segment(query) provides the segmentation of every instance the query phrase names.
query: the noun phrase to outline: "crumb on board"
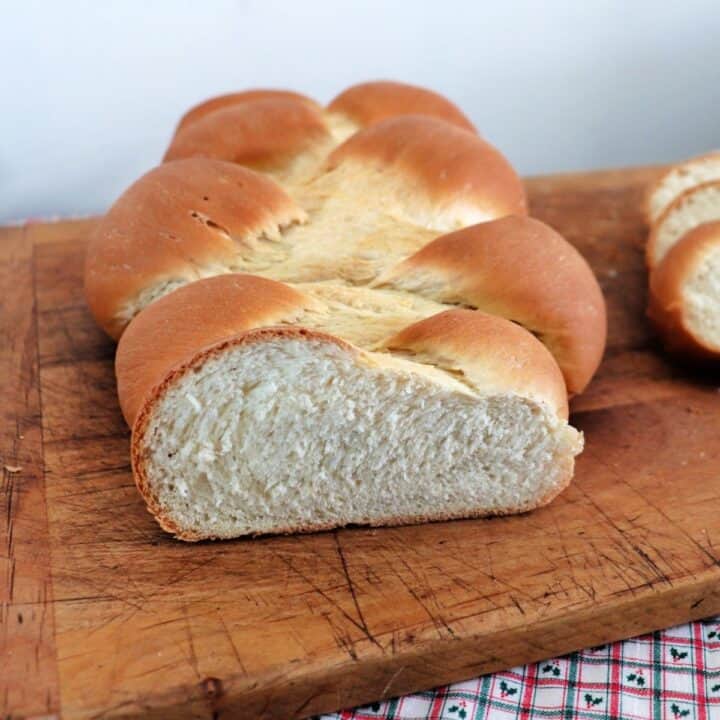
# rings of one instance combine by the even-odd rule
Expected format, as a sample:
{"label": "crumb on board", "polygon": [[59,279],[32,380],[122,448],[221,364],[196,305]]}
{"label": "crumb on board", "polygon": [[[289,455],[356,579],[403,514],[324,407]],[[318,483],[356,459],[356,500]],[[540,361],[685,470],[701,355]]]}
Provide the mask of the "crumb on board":
{"label": "crumb on board", "polygon": [[18,473],[22,470],[22,466],[9,465],[5,464],[4,469],[9,473]]}

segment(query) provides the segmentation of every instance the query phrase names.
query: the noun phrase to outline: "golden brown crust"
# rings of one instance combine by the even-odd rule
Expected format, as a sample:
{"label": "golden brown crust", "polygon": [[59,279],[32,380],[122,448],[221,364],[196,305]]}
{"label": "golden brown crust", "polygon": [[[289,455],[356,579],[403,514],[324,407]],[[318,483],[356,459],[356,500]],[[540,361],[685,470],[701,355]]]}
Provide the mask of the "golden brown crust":
{"label": "golden brown crust", "polygon": [[682,357],[702,361],[717,361],[720,357],[720,351],[692,332],[686,319],[686,307],[683,297],[684,286],[690,276],[709,249],[720,246],[720,221],[703,224],[686,233],[668,252],[662,261],[650,274],[648,314],[659,332],[667,350]]}
{"label": "golden brown crust", "polygon": [[[646,246],[646,266],[651,269],[664,259],[658,257],[658,237],[663,225],[668,219],[673,214],[683,207],[688,200],[696,193],[701,193],[709,189],[717,189],[720,193],[720,179],[699,184],[689,188],[675,198],[665,209],[652,226]],[[720,216],[720,208],[718,208],[718,213]]]}
{"label": "golden brown crust", "polygon": [[200,158],[194,158],[167,163],[152,170],[137,181],[120,197],[93,232],[87,250],[85,272],[85,288],[87,301],[97,322],[111,337],[118,338],[133,313],[122,318],[122,308],[150,287],[166,282],[195,280],[205,264],[216,266],[231,265],[241,246],[264,234],[278,233],[279,229],[304,218],[304,213],[282,189],[270,179],[234,164]]}
{"label": "golden brown crust", "polygon": [[385,343],[387,349],[407,352],[418,357],[421,362],[429,362],[453,373],[460,372],[472,387],[481,391],[512,392],[550,407],[560,417],[568,419],[567,393],[561,372],[549,351],[529,332],[515,323],[476,310],[456,309],[437,314],[406,327]]}
{"label": "golden brown crust", "polygon": [[510,164],[499,151],[473,133],[451,125],[439,119],[418,115],[407,115],[383,121],[357,133],[335,150],[328,159],[328,167],[332,169],[347,161],[365,163],[383,173],[394,173],[405,177],[426,194],[437,212],[442,212],[445,208],[463,206],[473,207],[486,214],[488,219],[511,214],[526,214],[526,200],[522,183]]}
{"label": "golden brown crust", "polygon": [[163,159],[167,161],[190,157],[207,157],[236,163],[261,171],[272,171],[287,165],[314,144],[330,141],[330,134],[320,111],[304,101],[292,98],[270,98],[230,105],[198,118],[177,132]]}
{"label": "golden brown crust", "polygon": [[319,110],[320,106],[310,98],[294,91],[271,89],[255,89],[217,96],[209,99],[193,107],[183,115],[177,126],[176,132],[188,126],[194,122],[218,110],[225,108],[259,100],[278,99],[299,101],[312,108]]}
{"label": "golden brown crust", "polygon": [[406,84],[386,81],[357,84],[340,94],[325,111],[311,99],[297,93],[281,90],[254,90],[220,96],[209,100],[191,109],[181,120],[163,160],[202,156],[234,162],[259,170],[275,171],[315,144],[323,142],[328,151],[332,144],[328,122],[346,124],[342,134],[400,115],[415,114],[435,117],[474,133],[474,127],[459,109],[444,97],[430,90]]}
{"label": "golden brown crust", "polygon": [[390,81],[372,81],[358,84],[346,89],[330,102],[328,112],[342,114],[360,127],[368,127],[386,119],[402,115],[428,115],[444,120],[466,130],[476,132],[475,127],[459,108],[444,97],[430,90],[408,84]]}
{"label": "golden brown crust", "polygon": [[152,388],[159,384],[170,369],[198,352],[201,348],[255,328],[291,321],[307,304],[307,299],[298,291],[280,282],[245,274],[230,274],[203,279],[180,288],[151,304],[132,321],[119,341],[115,363],[119,400],[126,421],[131,428],[143,400]]}
{"label": "golden brown crust", "polygon": [[476,225],[439,237],[383,275],[378,285],[409,290],[438,301],[474,307],[519,323],[537,335],[550,350],[561,367],[570,394],[582,392],[599,366],[606,342],[606,312],[604,298],[593,272],[579,252],[554,230],[540,221],[528,217],[509,216],[504,218]]}

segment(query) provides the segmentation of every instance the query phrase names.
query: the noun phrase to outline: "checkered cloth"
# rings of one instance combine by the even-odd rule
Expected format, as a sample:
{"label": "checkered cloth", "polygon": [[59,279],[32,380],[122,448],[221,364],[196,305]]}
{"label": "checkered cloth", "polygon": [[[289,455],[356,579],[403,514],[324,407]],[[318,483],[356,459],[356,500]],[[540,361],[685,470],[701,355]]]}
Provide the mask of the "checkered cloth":
{"label": "checkered cloth", "polygon": [[452,685],[334,714],[322,716],[322,720],[564,720],[570,718],[586,718],[590,720],[720,720],[720,616],[708,620],[684,625],[625,641],[586,650],[566,656]]}

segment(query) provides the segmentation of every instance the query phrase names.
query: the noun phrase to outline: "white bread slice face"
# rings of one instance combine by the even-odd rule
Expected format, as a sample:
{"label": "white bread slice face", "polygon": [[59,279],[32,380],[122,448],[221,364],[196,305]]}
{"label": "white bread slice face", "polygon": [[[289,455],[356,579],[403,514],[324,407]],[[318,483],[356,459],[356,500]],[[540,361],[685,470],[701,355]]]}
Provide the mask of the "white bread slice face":
{"label": "white bread slice face", "polygon": [[[484,373],[490,387],[480,388],[470,379],[474,373],[454,373],[398,355],[367,352],[331,336],[296,328],[258,330],[212,346],[172,371],[154,391],[138,415],[133,428],[133,464],[136,480],[149,508],[166,530],[185,540],[230,538],[250,534],[309,531],[350,524],[384,525],[516,512],[535,508],[550,501],[569,483],[582,440],[549,395],[521,391],[523,373],[535,373],[533,352],[546,353],[540,342],[527,356],[521,346],[514,351],[518,366]],[[409,348],[413,340],[399,336],[398,343]],[[492,317],[488,322],[512,325]]]}
{"label": "white bread slice face", "polygon": [[676,243],[656,269],[651,273],[649,314],[658,328],[668,349],[689,358],[717,361],[720,357],[720,221],[700,225],[685,235]]}
{"label": "white bread slice face", "polygon": [[703,223],[720,220],[720,180],[695,186],[687,190],[669,205],[652,228],[648,241],[646,251],[647,264],[649,268],[654,268],[661,262],[668,252],[685,234]]}
{"label": "white bread slice face", "polygon": [[715,247],[703,253],[687,279],[683,289],[683,297],[686,308],[686,320],[689,331],[696,337],[702,340],[703,344],[720,356],[720,241]]}
{"label": "white bread slice face", "polygon": [[687,190],[698,185],[711,181],[720,180],[720,152],[714,152],[693,158],[674,166],[649,187],[646,198],[646,211],[647,221],[651,225],[657,221],[670,204]]}

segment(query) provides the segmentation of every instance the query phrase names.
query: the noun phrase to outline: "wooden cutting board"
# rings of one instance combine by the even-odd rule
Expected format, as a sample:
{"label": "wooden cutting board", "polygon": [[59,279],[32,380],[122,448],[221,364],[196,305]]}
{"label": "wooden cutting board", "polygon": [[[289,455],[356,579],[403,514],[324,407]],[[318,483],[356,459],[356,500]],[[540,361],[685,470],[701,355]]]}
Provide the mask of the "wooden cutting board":
{"label": "wooden cutting board", "polygon": [[2,465],[0,699],[4,717],[127,718],[297,718],[439,685],[720,612],[720,378],[695,374],[665,361],[644,318],[646,277],[642,257],[644,233],[640,211],[642,187],[656,171],[644,169],[528,180],[533,214],[561,230],[591,261],[608,299],[610,331],[606,358],[591,388],[573,403],[573,422],[585,432],[586,444],[573,485],[550,506],[524,516],[385,529],[348,529],[307,536],[189,545],[172,540],[155,525],[135,490],[128,464],[128,435],[115,400],[112,344],[95,328],[83,302],[81,283],[84,244],[92,221],[29,226],[0,231],[0,378]]}

